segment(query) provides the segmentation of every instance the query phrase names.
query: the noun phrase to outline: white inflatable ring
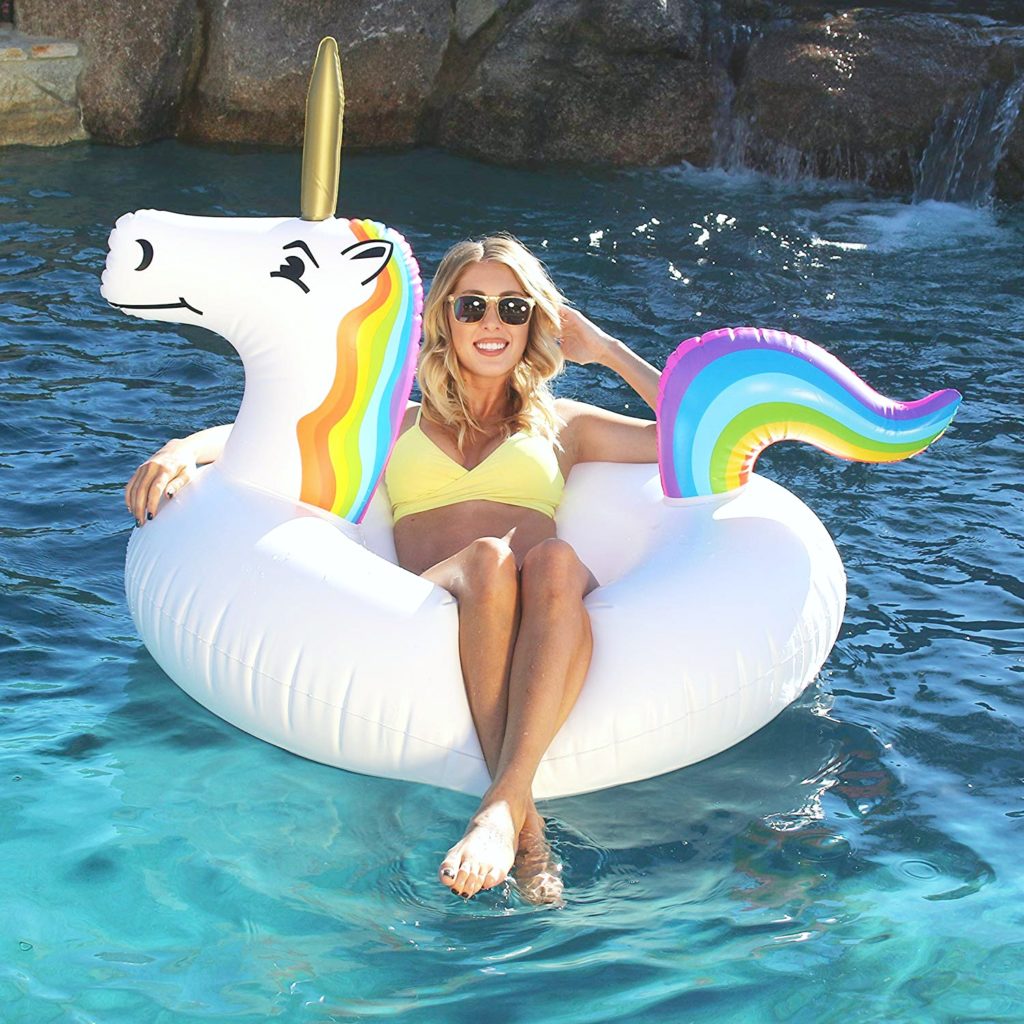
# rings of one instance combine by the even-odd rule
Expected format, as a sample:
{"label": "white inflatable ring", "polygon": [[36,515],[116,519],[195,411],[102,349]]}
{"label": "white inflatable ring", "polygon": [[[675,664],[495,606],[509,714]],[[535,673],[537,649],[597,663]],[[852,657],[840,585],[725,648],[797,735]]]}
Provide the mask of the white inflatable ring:
{"label": "white inflatable ring", "polygon": [[[233,481],[215,465],[205,470],[131,538],[127,566],[127,598],[138,630],[157,662],[186,692],[219,716],[260,738],[313,760],[362,773],[421,781],[478,795],[490,782],[466,701],[458,658],[456,605],[449,593],[395,566],[387,496],[379,493],[361,527]],[[759,476],[733,495],[675,502],[663,496],[656,465],[581,464],[571,473],[556,525],[602,584],[586,600],[594,635],[594,657],[580,699],[539,766],[534,789],[537,798],[563,796],[625,783],[689,765],[733,745],[771,721],[816,676],[838,634],[845,603],[845,573],[829,535],[811,511],[786,490]]]}

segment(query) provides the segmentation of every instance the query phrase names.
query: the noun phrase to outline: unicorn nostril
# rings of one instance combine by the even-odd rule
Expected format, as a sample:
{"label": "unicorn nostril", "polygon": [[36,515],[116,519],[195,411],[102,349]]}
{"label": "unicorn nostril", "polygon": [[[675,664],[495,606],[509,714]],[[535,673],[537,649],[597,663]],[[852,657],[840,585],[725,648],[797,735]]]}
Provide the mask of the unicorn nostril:
{"label": "unicorn nostril", "polygon": [[152,244],[147,239],[136,239],[142,250],[142,259],[138,267],[134,268],[138,271],[143,271],[151,264],[154,252]]}

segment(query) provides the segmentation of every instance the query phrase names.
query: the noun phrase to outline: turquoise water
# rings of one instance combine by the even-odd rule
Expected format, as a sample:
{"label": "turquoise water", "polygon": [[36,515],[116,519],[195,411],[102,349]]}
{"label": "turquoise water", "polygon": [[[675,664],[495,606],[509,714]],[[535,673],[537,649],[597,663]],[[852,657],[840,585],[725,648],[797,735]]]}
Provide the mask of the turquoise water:
{"label": "turquoise water", "polygon": [[[428,152],[345,158],[342,212],[390,222],[408,236],[428,274],[449,241],[465,234],[510,227],[543,253],[560,285],[594,318],[660,365],[679,339],[724,324],[760,323],[821,341],[881,391],[902,399],[957,385],[966,399],[951,432],[917,460],[883,468],[841,463],[794,444],[767,453],[761,469],[796,490],[833,532],[849,573],[849,606],[840,639],[818,681],[771,725],[738,747],[681,773],[544,806],[566,868],[567,906],[538,910],[503,890],[461,903],[435,882],[435,867],[475,804],[466,796],[327,769],[261,743],[210,716],[164,677],[135,637],[122,594],[123,555],[131,521],[121,502],[122,484],[139,461],[169,436],[231,419],[241,394],[241,368],[226,343],[209,334],[123,318],[97,295],[107,232],[116,215],[143,206],[206,214],[292,214],[298,202],[296,154],[196,150],[169,143],[134,151],[81,147],[50,151],[6,150],[0,159],[0,314],[4,667],[0,724],[1,888],[0,1020],[17,1022],[396,1021],[434,1022],[761,1021],[1021,1021],[1024,972],[1022,602],[1022,212],[885,200],[844,185],[790,185],[683,169],[618,173],[530,172],[486,167]],[[639,400],[607,373],[573,367],[561,389],[609,408],[636,412]]]}

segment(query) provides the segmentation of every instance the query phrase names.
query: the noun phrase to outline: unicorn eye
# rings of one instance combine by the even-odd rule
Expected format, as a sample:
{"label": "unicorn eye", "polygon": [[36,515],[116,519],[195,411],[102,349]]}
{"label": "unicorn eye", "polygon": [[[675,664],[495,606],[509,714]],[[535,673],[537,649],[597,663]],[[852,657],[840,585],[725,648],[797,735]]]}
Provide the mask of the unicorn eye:
{"label": "unicorn eye", "polygon": [[152,244],[146,239],[139,238],[137,241],[142,251],[142,257],[139,266],[135,267],[136,271],[142,271],[148,268],[152,261],[154,252]]}
{"label": "unicorn eye", "polygon": [[305,264],[301,257],[289,254],[279,269],[270,273],[270,277],[280,277],[291,281],[302,289],[304,293],[309,293],[309,287],[301,280],[306,268]]}

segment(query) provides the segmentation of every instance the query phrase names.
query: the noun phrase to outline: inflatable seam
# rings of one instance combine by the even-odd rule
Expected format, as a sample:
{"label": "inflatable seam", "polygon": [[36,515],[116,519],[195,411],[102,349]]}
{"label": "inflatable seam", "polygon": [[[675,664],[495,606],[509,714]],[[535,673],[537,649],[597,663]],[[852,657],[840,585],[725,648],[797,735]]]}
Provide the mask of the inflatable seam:
{"label": "inflatable seam", "polygon": [[[285,719],[287,731],[292,736],[295,732],[294,716],[295,714],[294,704],[295,696],[295,687],[289,687],[285,711]],[[293,678],[297,678],[299,673],[299,668],[303,659],[304,649],[301,645],[298,649],[294,666],[291,673]]]}

